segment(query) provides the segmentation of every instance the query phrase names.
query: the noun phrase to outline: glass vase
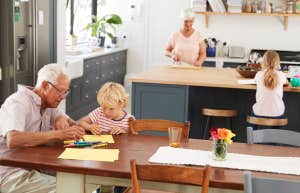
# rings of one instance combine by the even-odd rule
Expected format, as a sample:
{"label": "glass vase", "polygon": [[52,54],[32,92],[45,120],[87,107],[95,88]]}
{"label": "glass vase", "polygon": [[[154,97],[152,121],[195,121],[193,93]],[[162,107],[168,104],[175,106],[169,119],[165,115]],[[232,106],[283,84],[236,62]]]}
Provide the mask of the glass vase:
{"label": "glass vase", "polygon": [[213,140],[213,145],[212,149],[213,159],[219,161],[221,161],[226,160],[227,152],[227,143],[223,140]]}

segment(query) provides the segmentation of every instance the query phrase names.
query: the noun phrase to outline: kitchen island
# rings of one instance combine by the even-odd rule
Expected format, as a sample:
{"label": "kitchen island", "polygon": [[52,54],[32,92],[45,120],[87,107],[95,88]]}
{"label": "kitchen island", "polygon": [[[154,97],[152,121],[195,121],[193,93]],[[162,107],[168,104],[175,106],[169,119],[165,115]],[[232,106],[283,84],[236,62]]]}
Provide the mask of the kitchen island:
{"label": "kitchen island", "polygon": [[[235,69],[227,68],[209,68],[203,67],[195,68],[175,68],[168,66],[159,66],[149,70],[138,74],[131,78],[132,84],[132,112],[137,119],[148,118],[156,118],[173,120],[183,122],[189,120],[191,123],[190,138],[202,138],[206,119],[201,113],[201,108],[238,109],[238,116],[233,119],[233,128],[231,128],[237,135],[236,140],[246,142],[246,116],[250,113],[255,100],[255,85],[244,85],[238,84],[238,80],[243,78],[239,75]],[[289,122],[285,129],[300,131],[300,89],[288,86],[284,88],[284,100],[286,107],[286,116]],[[229,127],[224,119],[213,119],[212,127]]]}

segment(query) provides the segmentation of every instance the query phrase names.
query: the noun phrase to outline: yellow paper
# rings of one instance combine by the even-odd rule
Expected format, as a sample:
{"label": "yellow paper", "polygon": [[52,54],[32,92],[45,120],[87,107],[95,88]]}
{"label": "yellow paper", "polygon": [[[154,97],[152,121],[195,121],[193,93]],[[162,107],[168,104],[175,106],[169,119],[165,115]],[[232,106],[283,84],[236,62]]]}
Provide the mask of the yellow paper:
{"label": "yellow paper", "polygon": [[[85,135],[82,137],[86,140],[84,141],[91,142],[98,141],[110,143],[114,143],[114,139],[113,139],[112,135]],[[68,140],[63,142],[65,143],[63,144],[69,144],[74,142],[74,140]],[[80,141],[82,141],[81,139]]]}
{"label": "yellow paper", "polygon": [[113,139],[112,135],[84,135],[84,139],[87,141],[98,141],[110,143],[114,143],[114,139]]}
{"label": "yellow paper", "polygon": [[84,160],[96,161],[100,161],[113,162],[116,160],[118,160],[119,153],[119,149],[95,149],[75,148],[66,148],[65,151],[57,158],[64,159]]}

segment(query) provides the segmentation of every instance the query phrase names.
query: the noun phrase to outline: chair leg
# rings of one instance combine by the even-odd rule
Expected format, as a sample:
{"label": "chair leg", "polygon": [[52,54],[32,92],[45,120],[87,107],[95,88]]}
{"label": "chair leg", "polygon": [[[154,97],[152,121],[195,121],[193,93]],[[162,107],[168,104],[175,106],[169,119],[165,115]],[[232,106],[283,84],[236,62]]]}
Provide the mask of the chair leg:
{"label": "chair leg", "polygon": [[229,120],[230,122],[230,130],[234,131],[233,130],[233,126],[232,121],[233,123],[232,118],[231,116]]}
{"label": "chair leg", "polygon": [[204,132],[203,139],[207,139],[208,137],[208,132],[211,122],[210,124],[211,120],[210,121],[211,117],[208,116],[207,119]]}

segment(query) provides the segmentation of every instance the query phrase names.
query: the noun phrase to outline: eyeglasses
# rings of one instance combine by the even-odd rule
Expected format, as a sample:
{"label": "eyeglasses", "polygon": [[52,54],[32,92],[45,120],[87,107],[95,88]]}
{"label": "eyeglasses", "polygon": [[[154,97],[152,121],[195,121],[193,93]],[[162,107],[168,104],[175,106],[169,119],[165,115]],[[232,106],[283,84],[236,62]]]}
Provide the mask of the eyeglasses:
{"label": "eyeglasses", "polygon": [[48,81],[47,80],[48,84],[49,84],[58,92],[60,96],[65,97],[69,94],[69,90],[65,91],[62,91],[59,89],[52,83]]}

